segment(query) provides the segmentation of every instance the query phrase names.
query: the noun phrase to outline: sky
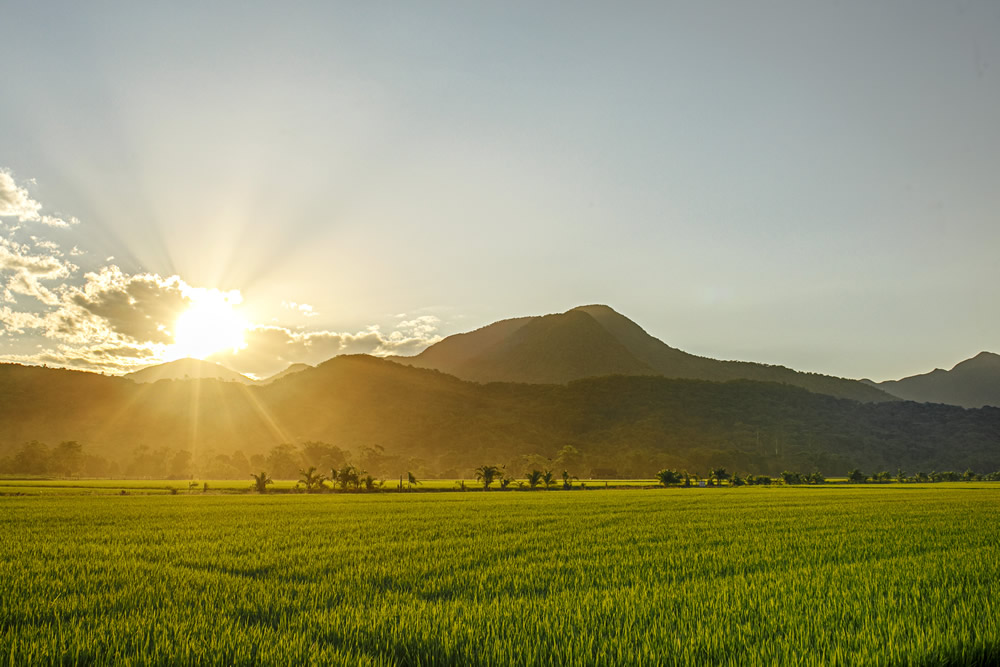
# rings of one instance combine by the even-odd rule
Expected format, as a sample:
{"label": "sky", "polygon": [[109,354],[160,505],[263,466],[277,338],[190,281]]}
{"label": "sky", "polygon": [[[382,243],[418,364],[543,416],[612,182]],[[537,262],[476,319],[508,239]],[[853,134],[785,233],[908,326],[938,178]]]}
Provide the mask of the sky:
{"label": "sky", "polygon": [[950,366],[983,350],[1000,350],[1000,2],[789,2],[261,3],[5,3],[0,36],[0,360],[119,373],[180,356],[205,356],[257,377],[343,353],[413,354],[443,337],[511,317],[564,311],[578,305],[605,302],[675,348],[710,357],[774,363],[843,377],[890,379]]}

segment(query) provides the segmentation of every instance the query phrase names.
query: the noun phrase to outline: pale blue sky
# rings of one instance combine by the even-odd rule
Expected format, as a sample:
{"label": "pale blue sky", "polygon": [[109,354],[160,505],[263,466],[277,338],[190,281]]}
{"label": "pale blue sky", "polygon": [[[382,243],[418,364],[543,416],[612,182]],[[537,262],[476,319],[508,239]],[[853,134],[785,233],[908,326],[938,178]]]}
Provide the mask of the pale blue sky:
{"label": "pale blue sky", "polygon": [[[187,285],[241,291],[246,318],[305,331],[361,332],[376,324],[386,332],[418,315],[438,317],[441,336],[509,317],[560,311],[585,303],[606,302],[673,346],[707,356],[761,361],[849,377],[894,378],[953,364],[984,349],[1000,350],[1000,4],[993,2],[797,2],[709,3],[230,3],[7,3],[0,12],[0,165],[50,213],[81,220],[67,230],[23,223],[17,241],[33,234],[79,250],[68,284],[111,262],[128,274],[178,275]],[[26,356],[61,342],[24,328],[7,332],[0,353]],[[43,312],[30,296],[19,296],[11,312]],[[317,316],[303,319],[281,302],[310,303]]]}

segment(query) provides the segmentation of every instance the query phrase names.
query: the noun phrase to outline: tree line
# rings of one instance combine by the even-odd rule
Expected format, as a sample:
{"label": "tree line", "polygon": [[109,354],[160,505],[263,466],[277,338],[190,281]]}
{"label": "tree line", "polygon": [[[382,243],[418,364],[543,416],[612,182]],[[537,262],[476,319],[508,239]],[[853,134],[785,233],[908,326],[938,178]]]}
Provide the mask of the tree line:
{"label": "tree line", "polygon": [[[677,486],[681,487],[700,486],[703,481],[705,486],[719,486],[770,485],[776,483],[787,485],[827,484],[826,476],[817,471],[806,474],[793,471],[784,471],[776,478],[766,475],[758,475],[748,474],[742,477],[737,473],[730,474],[725,468],[715,468],[703,479],[696,473],[667,469],[656,472],[656,478],[660,485],[666,487]],[[846,473],[847,482],[853,484],[876,483],[928,483],[947,482],[1000,481],[1000,471],[983,474],[979,474],[969,469],[962,473],[952,471],[936,472],[918,472],[910,476],[900,468],[893,474],[887,471],[880,471],[867,475],[857,468],[853,468]]]}
{"label": "tree line", "polygon": [[[0,458],[0,474],[73,477],[116,477],[162,479],[246,479],[247,470],[268,471],[262,475],[270,479],[298,479],[301,488],[313,492],[325,490],[354,491],[375,491],[394,484],[399,491],[419,486],[418,478],[432,476],[434,468],[424,459],[403,457],[389,453],[378,445],[369,445],[353,451],[320,441],[307,441],[299,444],[281,443],[262,453],[244,454],[240,449],[227,454],[205,449],[197,455],[185,449],[152,449],[141,444],[134,448],[131,460],[121,465],[93,453],[78,441],[63,441],[53,447],[33,439]],[[485,490],[574,488],[575,472],[585,467],[584,455],[572,445],[564,445],[553,458],[536,455],[524,455],[505,464],[481,465],[472,470],[472,474]],[[681,469],[665,468],[656,473],[655,478],[663,486],[723,485],[822,484],[827,480],[820,472],[803,473],[785,470],[778,475],[729,473],[725,467],[714,467],[704,476]],[[846,474],[848,483],[1000,481],[1000,471],[982,474],[969,469],[964,472],[942,471],[907,473],[897,467],[895,474],[883,469],[867,474],[852,467]],[[451,469],[437,476],[452,480],[468,474],[471,466],[463,471]],[[590,477],[612,478],[617,475],[614,469],[593,469]],[[510,469],[526,471],[517,479],[507,473]],[[407,470],[406,477],[400,477],[399,470]],[[459,489],[464,488],[464,482],[455,482]]]}

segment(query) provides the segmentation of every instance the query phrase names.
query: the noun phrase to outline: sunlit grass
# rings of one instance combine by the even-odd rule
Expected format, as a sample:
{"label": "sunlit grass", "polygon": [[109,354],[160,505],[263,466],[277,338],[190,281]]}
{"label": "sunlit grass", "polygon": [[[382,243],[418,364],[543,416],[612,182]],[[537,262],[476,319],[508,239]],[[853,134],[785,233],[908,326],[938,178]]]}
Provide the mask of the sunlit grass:
{"label": "sunlit grass", "polygon": [[986,484],[815,488],[667,489],[637,492],[601,492],[215,495],[67,497],[0,497],[0,664],[146,663],[287,664],[967,664],[1000,658],[1000,487]]}

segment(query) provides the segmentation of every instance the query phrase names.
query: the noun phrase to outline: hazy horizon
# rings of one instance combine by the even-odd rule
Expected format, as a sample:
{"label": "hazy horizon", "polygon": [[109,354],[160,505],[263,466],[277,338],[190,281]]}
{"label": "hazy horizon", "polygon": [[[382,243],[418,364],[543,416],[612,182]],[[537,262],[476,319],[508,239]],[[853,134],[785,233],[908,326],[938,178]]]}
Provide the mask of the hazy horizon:
{"label": "hazy horizon", "polygon": [[988,2],[924,3],[892,7],[770,5],[719,7],[678,3],[657,7],[576,4],[572,10],[524,5],[452,7],[213,4],[209,6],[17,5],[5,9],[4,104],[0,106],[0,359],[120,373],[183,356],[206,357],[241,372],[265,377],[295,362],[316,363],[341,353],[414,354],[438,339],[512,317],[557,313],[583,304],[606,303],[669,345],[700,356],[778,364],[805,371],[882,381],[950,367],[983,351],[999,352],[1000,140],[1000,6]]}

